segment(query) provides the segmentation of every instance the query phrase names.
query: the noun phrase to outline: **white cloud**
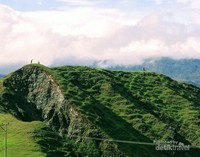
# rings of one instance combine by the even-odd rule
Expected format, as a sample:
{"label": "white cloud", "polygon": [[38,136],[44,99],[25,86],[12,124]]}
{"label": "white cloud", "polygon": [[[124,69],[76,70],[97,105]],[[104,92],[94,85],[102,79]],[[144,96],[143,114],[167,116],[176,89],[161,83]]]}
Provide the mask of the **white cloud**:
{"label": "white cloud", "polygon": [[[156,12],[150,13],[146,15],[140,12],[134,13],[131,12],[125,13],[116,9],[108,9],[95,7],[80,7],[59,11],[52,11],[19,12],[4,5],[0,5],[0,34],[1,38],[0,47],[0,66],[4,66],[12,64],[29,63],[32,58],[35,61],[39,61],[43,64],[47,65],[58,64],[59,61],[63,63],[90,64],[96,60],[103,60],[100,65],[123,64],[121,65],[139,64],[145,59],[151,57],[162,57],[160,56],[176,58],[200,58],[200,49],[199,44],[200,40],[199,27],[193,22],[184,21],[184,17],[181,19],[185,22],[176,21],[171,14],[163,14]],[[107,59],[107,63],[103,61]]]}
{"label": "white cloud", "polygon": [[41,1],[37,1],[36,4],[39,5],[43,5],[43,2]]}
{"label": "white cloud", "polygon": [[96,1],[88,0],[57,0],[57,2],[63,2],[71,5],[78,6],[86,6],[86,7],[90,6],[94,6],[100,3],[104,2],[104,0],[94,0]]}
{"label": "white cloud", "polygon": [[56,1],[68,3],[75,5],[89,5],[93,4],[92,1],[88,0],[58,0]]}
{"label": "white cloud", "polygon": [[200,46],[199,42],[200,44],[200,39],[192,37],[189,37],[184,45],[182,45],[183,47],[183,51],[198,52],[200,55]]}
{"label": "white cloud", "polygon": [[187,3],[191,0],[177,0],[177,2],[182,3]]}
{"label": "white cloud", "polygon": [[95,50],[91,50],[88,52],[89,47],[93,47],[90,44],[93,38],[99,38],[112,32],[118,29],[120,26],[115,18],[117,17],[120,18],[120,14],[113,10],[97,10],[89,8],[85,8],[75,9],[64,11],[52,11],[30,12],[18,12],[6,6],[1,5],[0,12],[0,24],[1,22],[0,31],[0,36],[3,37],[0,44],[0,58],[1,60],[0,65],[11,64],[15,64],[19,62],[24,62],[28,63],[32,58],[35,60],[40,60],[43,64],[50,65],[57,58],[65,58],[73,56],[77,58],[84,58],[88,57],[95,58]]}
{"label": "white cloud", "polygon": [[179,3],[180,3],[184,4],[189,5],[193,8],[198,9],[200,9],[200,1],[198,0],[175,0]]}
{"label": "white cloud", "polygon": [[[165,6],[162,4],[166,4],[170,5],[168,7],[170,8],[163,8],[166,9],[170,9],[172,7],[177,7],[177,10],[179,6],[180,8],[179,9],[184,6],[184,8],[195,9],[200,9],[200,1],[198,0],[152,0],[155,4]],[[180,7],[179,4],[184,5]]]}
{"label": "white cloud", "polygon": [[[111,23],[114,27],[117,21],[117,16],[119,19],[121,15],[114,10],[97,10],[90,8],[77,8],[79,9],[75,9],[63,11],[50,11],[34,12],[26,13],[26,16],[31,18],[32,19],[36,22],[41,24],[44,25],[45,29],[51,29],[53,33],[57,33],[61,35],[83,35],[89,37],[95,37],[100,36],[104,34],[106,34],[111,31]],[[115,30],[118,27],[116,26]]]}
{"label": "white cloud", "polygon": [[153,1],[157,4],[161,4],[165,1],[161,0],[155,0]]}

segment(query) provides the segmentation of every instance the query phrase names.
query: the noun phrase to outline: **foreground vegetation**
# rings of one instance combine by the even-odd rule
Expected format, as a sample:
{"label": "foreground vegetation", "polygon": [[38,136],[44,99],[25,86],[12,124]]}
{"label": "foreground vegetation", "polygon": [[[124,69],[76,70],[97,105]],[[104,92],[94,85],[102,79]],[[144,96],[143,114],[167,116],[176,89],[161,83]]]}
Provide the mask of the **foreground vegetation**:
{"label": "foreground vegetation", "polygon": [[[33,137],[34,137],[34,130],[39,130],[44,127],[44,124],[41,122],[23,122],[8,114],[0,114],[0,124],[7,122],[9,123],[8,128],[8,153],[8,157],[20,157],[24,156],[29,157],[44,157],[46,156],[45,153],[42,153],[42,150],[40,146],[35,141]],[[0,133],[0,156],[4,156],[4,139],[5,135],[3,130],[1,128]]]}

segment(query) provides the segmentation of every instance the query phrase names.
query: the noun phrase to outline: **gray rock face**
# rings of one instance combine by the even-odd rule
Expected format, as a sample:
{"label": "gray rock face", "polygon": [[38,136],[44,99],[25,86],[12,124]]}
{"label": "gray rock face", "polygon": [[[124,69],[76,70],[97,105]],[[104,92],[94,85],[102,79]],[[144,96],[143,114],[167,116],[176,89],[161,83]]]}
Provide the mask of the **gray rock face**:
{"label": "gray rock face", "polygon": [[13,76],[6,80],[4,84],[8,90],[14,92],[13,99],[16,100],[13,104],[17,111],[19,117],[26,121],[33,121],[38,120],[46,122],[53,130],[61,132],[60,134],[66,133],[70,136],[71,135],[78,135],[83,134],[86,129],[91,127],[89,122],[83,118],[81,114],[76,108],[70,101],[66,100],[60,88],[51,75],[44,71],[43,71],[37,67],[32,68],[27,68],[21,69],[17,72],[13,74]]}
{"label": "gray rock face", "polygon": [[[12,104],[11,109],[15,113],[17,117],[25,121],[42,121],[46,123],[52,130],[59,133],[63,137],[68,136],[66,137],[73,138],[76,142],[83,143],[87,143],[89,140],[82,138],[85,136],[92,136],[94,135],[99,138],[108,138],[107,134],[99,128],[98,128],[91,122],[79,111],[78,107],[69,100],[65,98],[64,94],[63,94],[61,89],[51,74],[44,70],[36,66],[30,67],[24,67],[14,73],[8,78],[4,82],[4,86],[6,89],[6,95],[4,95],[4,98],[8,104]],[[96,142],[96,146],[101,153],[101,156],[109,157],[112,156],[125,157],[125,155],[121,152],[119,147],[117,144],[107,141],[101,141]]]}

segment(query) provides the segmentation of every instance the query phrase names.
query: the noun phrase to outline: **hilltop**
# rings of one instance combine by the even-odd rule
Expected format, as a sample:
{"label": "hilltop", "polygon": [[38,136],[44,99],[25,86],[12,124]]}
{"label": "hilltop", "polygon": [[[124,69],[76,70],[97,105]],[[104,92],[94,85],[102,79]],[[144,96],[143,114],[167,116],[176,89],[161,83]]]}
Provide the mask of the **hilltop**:
{"label": "hilltop", "polygon": [[[24,147],[24,143],[11,142],[16,138],[15,131],[19,128],[29,126],[30,130],[18,131],[17,135],[24,140],[29,139],[30,146],[25,149],[29,154],[40,153],[40,156],[77,156],[103,156],[108,157],[112,156],[155,157],[178,157],[193,157],[198,156],[199,149],[190,149],[190,151],[156,151],[155,146],[149,145],[130,144],[95,139],[108,139],[151,143],[155,140],[178,141],[188,145],[200,147],[200,131],[199,127],[200,121],[200,89],[192,85],[184,83],[180,83],[164,75],[148,72],[134,72],[116,71],[78,66],[66,66],[49,68],[41,65],[32,64],[23,67],[0,80],[0,107],[1,117],[5,117],[6,121],[11,121],[9,126],[15,130],[10,130],[11,140],[9,144],[12,150],[17,150],[15,146]],[[89,137],[94,138],[93,140],[87,138]],[[1,142],[0,147],[4,147]],[[3,135],[0,134],[1,140]]]}

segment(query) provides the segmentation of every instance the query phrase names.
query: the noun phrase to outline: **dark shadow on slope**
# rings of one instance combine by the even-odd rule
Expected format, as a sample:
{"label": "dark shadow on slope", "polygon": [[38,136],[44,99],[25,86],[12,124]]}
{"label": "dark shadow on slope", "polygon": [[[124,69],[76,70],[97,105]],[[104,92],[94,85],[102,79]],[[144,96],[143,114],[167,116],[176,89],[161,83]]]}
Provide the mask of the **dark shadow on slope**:
{"label": "dark shadow on slope", "polygon": [[[133,102],[135,106],[141,110],[142,110],[147,113],[149,113],[153,115],[158,118],[162,122],[167,124],[173,128],[175,128],[174,131],[174,135],[173,140],[181,142],[187,145],[191,145],[191,143],[184,138],[186,137],[184,137],[178,133],[179,127],[180,127],[178,123],[178,122],[165,113],[160,111],[161,110],[150,102],[146,101],[141,101],[141,98],[136,96],[132,93],[121,83],[122,81],[119,82],[119,78],[116,78],[112,72],[110,71],[104,71],[104,74],[116,80],[111,82],[113,89],[117,92],[123,97],[131,102]],[[200,151],[200,149],[190,149],[190,151],[177,151],[173,152],[173,156],[178,157],[189,157],[187,156],[195,157]]]}
{"label": "dark shadow on slope", "polygon": [[145,112],[145,113],[149,113],[153,115],[157,118],[158,118],[163,122],[169,124],[174,127],[177,127],[177,122],[172,118],[168,115],[160,111],[161,110],[150,102],[148,101],[141,101],[142,97],[137,96],[132,92],[131,92],[125,87],[124,86],[121,82],[123,82],[120,80],[119,82],[119,78],[115,78],[115,76],[109,71],[107,71],[106,75],[113,78],[115,81],[110,82],[112,86],[112,88],[124,98],[128,100],[128,101],[133,103],[137,108]]}
{"label": "dark shadow on slope", "polygon": [[[175,91],[177,95],[186,99],[190,102],[194,102],[194,105],[193,106],[198,108],[199,107],[200,107],[199,99],[198,99],[200,96],[200,88],[190,84],[177,84],[177,86],[172,85],[168,85],[168,89],[169,88],[174,91]],[[187,86],[187,90],[183,89],[186,88],[183,86]],[[193,93],[195,93],[195,95],[190,95]]]}
{"label": "dark shadow on slope", "polygon": [[2,96],[1,100],[3,105],[4,109],[5,112],[13,114],[17,118],[28,122],[36,120],[42,121],[42,115],[41,110],[38,110],[35,105],[27,102],[25,94],[15,92],[15,94],[12,93],[12,91],[6,91]]}
{"label": "dark shadow on slope", "polygon": [[[141,134],[136,130],[130,124],[103,105],[97,100],[93,98],[91,98],[91,103],[81,107],[82,111],[88,118],[93,124],[101,128],[111,139],[120,140],[130,141],[141,142],[147,142],[152,143],[152,141],[147,137]],[[164,152],[159,152],[155,150],[155,146],[140,145],[123,143],[116,143],[119,147],[120,150],[126,155],[132,157],[157,157],[155,156],[163,157],[167,157],[172,156],[168,153]]]}
{"label": "dark shadow on slope", "polygon": [[34,132],[35,134],[34,138],[36,142],[37,143],[39,144],[42,150],[46,155],[46,157],[76,157],[76,156],[73,152],[73,146],[66,141],[66,139],[64,142],[64,138],[63,138],[57,133],[46,127],[47,128],[42,128],[41,130],[37,130]]}

